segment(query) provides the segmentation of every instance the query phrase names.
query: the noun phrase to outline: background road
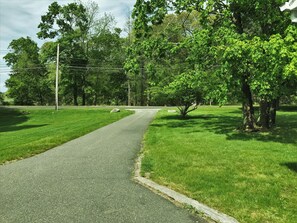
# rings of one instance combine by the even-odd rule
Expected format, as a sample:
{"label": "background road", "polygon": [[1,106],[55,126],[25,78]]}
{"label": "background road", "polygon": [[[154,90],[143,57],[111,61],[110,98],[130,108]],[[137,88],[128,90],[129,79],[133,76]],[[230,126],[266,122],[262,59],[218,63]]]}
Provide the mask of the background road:
{"label": "background road", "polygon": [[46,222],[67,222],[134,223],[179,223],[202,222],[183,209],[176,207],[172,203],[137,184],[131,180],[133,175],[134,161],[139,151],[144,132],[157,111],[152,109],[136,110],[136,113],[117,122],[55,148],[39,155],[13,163],[0,166],[0,223],[13,222],[21,223]]}

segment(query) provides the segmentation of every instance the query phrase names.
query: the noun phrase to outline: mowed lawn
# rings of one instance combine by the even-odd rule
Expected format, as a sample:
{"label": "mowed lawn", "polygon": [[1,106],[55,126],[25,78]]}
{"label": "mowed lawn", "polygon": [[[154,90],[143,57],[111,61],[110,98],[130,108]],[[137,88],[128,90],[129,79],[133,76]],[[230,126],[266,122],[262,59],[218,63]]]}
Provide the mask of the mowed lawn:
{"label": "mowed lawn", "polygon": [[110,109],[86,108],[63,108],[57,111],[53,110],[53,108],[42,108],[26,107],[19,109],[0,107],[0,164],[9,161],[29,157],[47,150],[70,140],[78,137],[104,126],[116,121],[132,113],[132,112],[123,110],[118,113],[110,113]]}
{"label": "mowed lawn", "polygon": [[271,132],[246,133],[236,130],[241,122],[241,112],[239,107],[202,107],[190,114],[190,118],[185,120],[179,119],[178,115],[170,113],[166,110],[160,111],[155,119],[151,124],[145,137],[144,148],[144,158],[142,162],[142,174],[161,184],[166,185],[175,190],[185,194],[209,206],[236,218],[240,223],[296,223],[297,218],[297,108],[286,109],[278,112],[277,121],[277,127]]}

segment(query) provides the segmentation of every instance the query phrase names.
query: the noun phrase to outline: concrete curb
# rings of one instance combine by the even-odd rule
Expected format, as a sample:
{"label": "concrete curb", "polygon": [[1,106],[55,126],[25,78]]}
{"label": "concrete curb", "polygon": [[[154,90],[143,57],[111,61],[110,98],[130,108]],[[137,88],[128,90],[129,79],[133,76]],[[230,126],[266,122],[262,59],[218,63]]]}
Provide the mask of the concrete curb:
{"label": "concrete curb", "polygon": [[163,195],[170,198],[179,203],[189,205],[196,209],[199,212],[210,218],[216,222],[223,223],[239,223],[236,219],[218,211],[211,208],[199,202],[184,195],[174,191],[164,186],[158,184],[150,180],[143,177],[141,177],[140,172],[141,166],[141,162],[143,155],[141,155],[137,158],[135,166],[135,174],[134,179],[141,184],[149,188],[159,192]]}

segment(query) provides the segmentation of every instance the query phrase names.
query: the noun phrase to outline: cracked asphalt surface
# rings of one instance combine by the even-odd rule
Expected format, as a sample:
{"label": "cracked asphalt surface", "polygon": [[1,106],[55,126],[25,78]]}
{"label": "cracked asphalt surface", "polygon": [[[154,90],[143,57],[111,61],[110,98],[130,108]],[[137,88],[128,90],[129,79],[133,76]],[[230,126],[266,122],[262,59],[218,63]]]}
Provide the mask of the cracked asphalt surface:
{"label": "cracked asphalt surface", "polygon": [[191,215],[187,210],[179,208],[167,200],[132,181],[135,159],[139,151],[144,132],[158,110],[140,109],[134,114],[114,123],[34,157],[0,166],[0,223],[15,222],[19,223],[68,222],[133,223],[182,223],[205,222]]}

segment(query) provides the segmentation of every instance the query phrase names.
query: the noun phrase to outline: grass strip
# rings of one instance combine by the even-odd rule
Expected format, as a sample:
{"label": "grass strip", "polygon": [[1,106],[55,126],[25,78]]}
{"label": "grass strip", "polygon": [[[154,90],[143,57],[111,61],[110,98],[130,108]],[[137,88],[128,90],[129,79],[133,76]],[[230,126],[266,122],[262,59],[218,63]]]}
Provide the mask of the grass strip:
{"label": "grass strip", "polygon": [[179,192],[187,195],[209,206],[236,218],[239,222],[248,223],[295,223],[297,218],[296,205],[297,201],[297,110],[282,111],[278,112],[277,121],[278,125],[270,132],[245,133],[237,130],[241,122],[241,112],[239,107],[225,107],[221,108],[211,107],[201,107],[185,120],[179,118],[177,114],[170,113],[166,110],[160,111],[155,119],[151,124],[145,137],[144,148],[144,157],[142,161],[142,175],[150,178],[160,184],[165,185]]}
{"label": "grass strip", "polygon": [[20,159],[32,156],[36,154],[40,153],[97,129],[116,121],[132,113],[131,111],[122,110],[120,113],[110,113],[110,109],[86,108],[75,109],[73,108],[64,108],[57,111],[47,108],[42,108],[26,107],[19,109],[15,109],[4,107],[0,107],[0,164],[8,161]]}

